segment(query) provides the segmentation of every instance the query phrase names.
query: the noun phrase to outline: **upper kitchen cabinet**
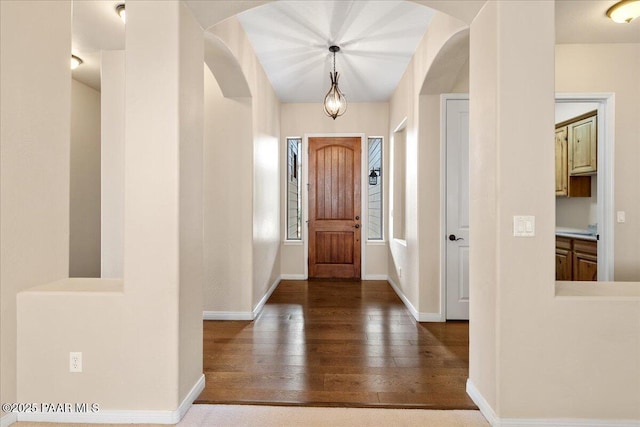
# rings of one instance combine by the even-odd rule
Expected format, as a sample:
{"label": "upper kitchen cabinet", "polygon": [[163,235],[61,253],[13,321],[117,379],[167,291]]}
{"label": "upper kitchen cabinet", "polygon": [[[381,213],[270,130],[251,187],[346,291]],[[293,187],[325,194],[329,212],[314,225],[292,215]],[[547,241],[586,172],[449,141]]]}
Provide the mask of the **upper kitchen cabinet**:
{"label": "upper kitchen cabinet", "polygon": [[568,124],[568,161],[569,175],[592,175],[597,173],[597,112],[593,111],[577,118],[574,122]]}
{"label": "upper kitchen cabinet", "polygon": [[556,196],[568,196],[568,159],[567,144],[568,138],[567,134],[568,132],[566,126],[556,129],[555,134],[555,172],[556,192]]}
{"label": "upper kitchen cabinet", "polygon": [[573,197],[591,197],[591,179],[590,175],[597,174],[597,140],[596,133],[597,111],[593,111],[560,123],[556,124],[555,141],[555,162],[556,196]]}

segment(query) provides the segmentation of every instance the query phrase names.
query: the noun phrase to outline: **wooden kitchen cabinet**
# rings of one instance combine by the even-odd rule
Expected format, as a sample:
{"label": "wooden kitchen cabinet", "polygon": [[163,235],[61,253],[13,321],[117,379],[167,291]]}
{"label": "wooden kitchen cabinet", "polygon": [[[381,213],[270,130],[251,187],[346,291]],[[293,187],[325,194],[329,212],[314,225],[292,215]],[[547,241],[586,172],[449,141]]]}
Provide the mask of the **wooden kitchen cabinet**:
{"label": "wooden kitchen cabinet", "polygon": [[583,116],[578,120],[572,123],[568,124],[568,161],[569,175],[594,175],[597,171],[597,119],[596,110]]}
{"label": "wooden kitchen cabinet", "polygon": [[567,149],[568,135],[568,128],[565,126],[555,130],[555,172],[556,192],[556,196],[568,196],[568,153]]}
{"label": "wooden kitchen cabinet", "polygon": [[597,157],[593,158],[597,151],[596,132],[597,111],[593,111],[569,120],[556,124],[555,141],[555,166],[556,196],[575,197],[591,197],[591,175],[597,173]]}
{"label": "wooden kitchen cabinet", "polygon": [[555,259],[556,269],[556,280],[575,281],[597,281],[597,242],[588,240],[572,238],[560,236],[556,236],[556,255]]}
{"label": "wooden kitchen cabinet", "polygon": [[597,242],[584,240],[574,239],[573,244],[573,263],[572,280],[579,281],[597,281]]}
{"label": "wooden kitchen cabinet", "polygon": [[570,281],[572,277],[572,267],[573,255],[571,251],[571,239],[557,236],[556,239],[556,280]]}

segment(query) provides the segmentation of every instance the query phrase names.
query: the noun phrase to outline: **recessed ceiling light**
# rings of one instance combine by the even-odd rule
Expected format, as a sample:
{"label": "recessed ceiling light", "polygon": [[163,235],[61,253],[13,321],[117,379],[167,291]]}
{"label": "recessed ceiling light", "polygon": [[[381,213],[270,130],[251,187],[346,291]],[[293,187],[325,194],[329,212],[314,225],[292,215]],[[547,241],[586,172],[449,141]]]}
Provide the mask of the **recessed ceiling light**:
{"label": "recessed ceiling light", "polygon": [[71,70],[74,70],[80,66],[83,62],[83,60],[77,56],[73,55],[71,57],[70,64]]}
{"label": "recessed ceiling light", "polygon": [[123,22],[124,23],[126,23],[126,15],[125,4],[123,3],[116,6],[116,11],[118,15],[119,15]]}
{"label": "recessed ceiling light", "polygon": [[608,17],[617,23],[629,23],[640,15],[640,0],[622,0],[609,8],[606,13]]}

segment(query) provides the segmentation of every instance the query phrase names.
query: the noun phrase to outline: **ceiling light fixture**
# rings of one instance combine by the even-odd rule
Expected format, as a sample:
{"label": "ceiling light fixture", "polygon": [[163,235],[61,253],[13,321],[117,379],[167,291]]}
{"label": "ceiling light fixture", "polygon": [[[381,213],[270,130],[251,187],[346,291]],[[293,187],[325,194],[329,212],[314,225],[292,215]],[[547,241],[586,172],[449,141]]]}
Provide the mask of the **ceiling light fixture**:
{"label": "ceiling light fixture", "polygon": [[115,9],[117,13],[123,22],[124,23],[126,23],[126,14],[125,5],[124,3],[122,4],[118,4]]}
{"label": "ceiling light fixture", "polygon": [[74,70],[78,68],[83,62],[83,60],[77,56],[73,55],[71,57],[70,64],[71,70]]}
{"label": "ceiling light fixture", "polygon": [[324,100],[324,110],[326,115],[335,119],[339,116],[343,115],[346,111],[347,107],[347,102],[341,91],[339,90],[338,83],[339,74],[335,69],[335,54],[340,51],[340,47],[334,45],[329,47],[329,51],[333,54],[333,72],[330,72],[331,86]]}
{"label": "ceiling light fixture", "polygon": [[629,23],[640,15],[640,0],[622,0],[612,6],[608,9],[606,13],[608,17],[617,23]]}

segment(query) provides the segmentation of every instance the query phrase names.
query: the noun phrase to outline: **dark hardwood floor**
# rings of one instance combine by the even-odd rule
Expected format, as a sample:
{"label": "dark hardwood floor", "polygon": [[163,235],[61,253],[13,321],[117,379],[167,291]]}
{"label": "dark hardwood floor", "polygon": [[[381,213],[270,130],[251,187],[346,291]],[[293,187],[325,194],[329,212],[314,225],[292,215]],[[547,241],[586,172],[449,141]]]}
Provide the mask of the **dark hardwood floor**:
{"label": "dark hardwood floor", "polygon": [[204,370],[207,386],[195,403],[256,404],[360,407],[390,407],[444,409],[477,409],[465,392],[465,385],[468,374],[468,322],[417,323],[386,281],[343,282],[329,281],[282,281],[255,321],[204,321]]}

